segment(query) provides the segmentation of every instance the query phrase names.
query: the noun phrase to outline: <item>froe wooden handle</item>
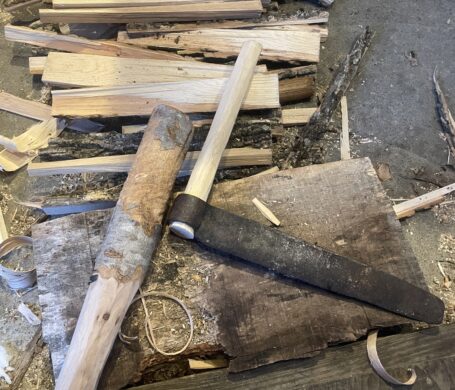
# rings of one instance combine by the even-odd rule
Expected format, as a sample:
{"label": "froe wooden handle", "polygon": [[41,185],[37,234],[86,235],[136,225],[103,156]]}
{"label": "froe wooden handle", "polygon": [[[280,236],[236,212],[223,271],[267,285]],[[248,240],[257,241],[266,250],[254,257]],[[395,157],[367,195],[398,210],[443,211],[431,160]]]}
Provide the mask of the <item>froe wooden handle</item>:
{"label": "froe wooden handle", "polygon": [[[191,175],[185,190],[185,193],[195,196],[206,201],[210,192],[216,172],[220,162],[222,154],[226,146],[230,136],[242,103],[248,93],[257,62],[262,49],[262,46],[257,41],[248,41],[242,46],[241,50],[222,96],[207,137]],[[174,222],[169,226],[173,232],[185,238],[190,239],[194,237],[193,229],[188,225],[178,222]]]}
{"label": "froe wooden handle", "polygon": [[137,153],[135,161],[122,190],[95,263],[95,272],[96,280],[90,284],[64,364],[56,382],[56,389],[87,390],[95,389],[101,373],[127,310],[143,280],[152,256],[160,238],[162,220],[175,179],[188,148],[192,133],[192,125],[188,118],[181,112],[166,106],[158,106],[153,113]]}

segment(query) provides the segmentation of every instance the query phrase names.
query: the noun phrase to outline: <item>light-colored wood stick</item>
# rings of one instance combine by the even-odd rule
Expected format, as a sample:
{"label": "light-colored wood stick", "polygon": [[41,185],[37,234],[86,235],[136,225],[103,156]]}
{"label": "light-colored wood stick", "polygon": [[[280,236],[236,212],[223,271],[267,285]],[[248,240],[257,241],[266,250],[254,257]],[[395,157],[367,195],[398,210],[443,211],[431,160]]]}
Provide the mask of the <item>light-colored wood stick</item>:
{"label": "light-colored wood stick", "polygon": [[[80,54],[62,53],[49,53],[41,80],[48,84],[64,87],[87,87],[110,86],[119,86],[132,84],[173,82],[197,79],[228,78],[234,66],[207,63],[196,61],[178,61],[122,58]],[[266,66],[257,66],[257,72],[263,73],[267,71]]]}
{"label": "light-colored wood stick", "polygon": [[192,370],[206,370],[210,369],[223,368],[228,366],[228,361],[225,359],[207,359],[203,360],[197,359],[188,359],[189,367]]}
{"label": "light-colored wood stick", "polygon": [[400,219],[414,215],[417,210],[420,210],[430,208],[435,205],[442,202],[444,200],[444,196],[454,191],[455,191],[455,183],[449,185],[415,198],[398,204],[393,206],[393,208],[398,219]]}
{"label": "light-colored wood stick", "polygon": [[184,32],[159,34],[153,37],[135,38],[129,38],[125,33],[119,32],[118,37],[119,41],[142,47],[171,48],[208,52],[212,55],[220,52],[222,57],[229,55],[236,55],[244,43],[250,40],[254,40],[260,43],[263,47],[261,54],[262,59],[289,61],[296,61],[319,62],[320,40],[320,33],[309,31],[295,31],[260,29],[249,30],[235,29],[208,29]]}
{"label": "light-colored wood stick", "polygon": [[24,43],[40,47],[43,47],[68,52],[100,55],[114,57],[139,58],[161,59],[168,60],[183,60],[184,58],[176,54],[139,48],[113,41],[91,40],[74,36],[62,35],[52,32],[38,30],[17,26],[8,25],[4,27],[5,39],[11,41]]}
{"label": "light-colored wood stick", "polygon": [[341,104],[341,112],[342,126],[342,130],[340,134],[340,148],[341,160],[346,160],[351,158],[350,152],[349,133],[348,109],[346,96],[342,96],[340,104]]}
{"label": "light-colored wood stick", "polygon": [[284,126],[290,126],[301,125],[306,124],[317,109],[312,107],[310,108],[298,108],[282,109],[282,122]]}
{"label": "light-colored wood stick", "polygon": [[[116,156],[108,156],[58,161],[33,163],[29,164],[27,171],[30,176],[43,176],[60,174],[91,173],[118,172],[128,172],[130,169],[135,159],[135,155],[118,155]],[[246,147],[244,148],[238,148],[226,149],[223,154],[221,159],[219,169],[245,166],[264,165],[270,165],[272,162],[272,153],[270,149],[258,149]],[[199,156],[200,152],[188,152],[184,161],[182,164],[179,176],[188,176],[193,168]]]}
{"label": "light-colored wood stick", "polygon": [[41,56],[39,57],[29,57],[29,70],[30,74],[35,75],[39,75],[43,74],[47,58],[46,56]]}
{"label": "light-colored wood stick", "polygon": [[217,169],[233,128],[234,124],[243,101],[246,101],[246,97],[253,79],[254,72],[262,47],[258,42],[250,41],[243,46],[237,59],[232,73],[226,85],[210,129],[204,144],[184,192],[206,201],[210,192]]}
{"label": "light-colored wood stick", "polygon": [[[52,113],[56,116],[64,116],[79,117],[149,115],[154,106],[158,104],[168,104],[186,113],[197,112],[214,112],[217,108],[222,94],[228,83],[228,78],[218,78],[216,79],[190,80],[181,82],[155,83],[108,87],[99,87],[53,91],[53,100]],[[255,109],[276,108],[280,107],[279,98],[279,85],[277,75],[257,73],[254,76],[246,97],[239,102],[244,110]]]}
{"label": "light-colored wood stick", "polygon": [[134,164],[121,192],[95,263],[94,280],[90,284],[64,364],[56,381],[56,390],[94,390],[126,313],[147,272],[153,254],[161,236],[161,224],[175,179],[190,142],[192,132],[189,120],[181,113],[172,108],[161,106],[155,109],[138,151]]}
{"label": "light-colored wood stick", "polygon": [[273,213],[269,208],[256,198],[253,198],[252,202],[258,209],[265,218],[270,221],[273,225],[278,226],[280,226],[281,222],[280,221]]}
{"label": "light-colored wood stick", "polygon": [[33,119],[44,121],[51,118],[51,106],[41,103],[24,99],[18,97],[2,91],[0,94],[0,109]]}
{"label": "light-colored wood stick", "polygon": [[184,3],[169,5],[146,6],[138,7],[106,8],[74,9],[40,9],[40,18],[43,23],[122,23],[145,22],[153,23],[158,22],[194,21],[199,20],[233,19],[256,18],[260,16],[263,10],[261,0],[240,0],[229,2],[203,2],[199,3],[195,0],[192,4]]}
{"label": "light-colored wood stick", "polygon": [[[134,0],[130,1],[126,0],[53,0],[52,3],[54,9],[65,9],[88,8],[114,8],[119,7],[123,8],[128,7],[137,7],[160,6],[165,6],[185,4],[193,4],[213,2],[225,2],[226,0],[150,0]],[[236,0],[227,0],[230,1],[238,1]]]}
{"label": "light-colored wood stick", "polygon": [[2,210],[0,208],[0,244],[9,237],[8,230],[7,230],[3,214]]}

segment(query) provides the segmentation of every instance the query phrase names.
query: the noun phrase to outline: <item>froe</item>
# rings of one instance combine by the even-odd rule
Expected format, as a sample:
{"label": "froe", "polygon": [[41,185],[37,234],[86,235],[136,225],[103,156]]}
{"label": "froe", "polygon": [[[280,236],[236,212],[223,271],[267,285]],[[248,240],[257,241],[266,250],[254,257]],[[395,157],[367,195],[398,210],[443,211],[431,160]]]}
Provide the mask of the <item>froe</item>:
{"label": "froe", "polygon": [[192,240],[225,254],[236,256],[238,259],[250,262],[288,278],[294,279],[346,297],[355,299],[412,319],[434,324],[442,323],[444,312],[444,303],[437,297],[426,291],[392,275],[349,258],[341,256],[302,240],[285,234],[276,228],[272,228],[209,205],[207,201],[222,153],[228,141],[242,102],[248,90],[261,49],[260,43],[251,41],[244,44],[222,97],[207,137],[184,192],[177,197],[168,218],[171,231],[183,238]]}

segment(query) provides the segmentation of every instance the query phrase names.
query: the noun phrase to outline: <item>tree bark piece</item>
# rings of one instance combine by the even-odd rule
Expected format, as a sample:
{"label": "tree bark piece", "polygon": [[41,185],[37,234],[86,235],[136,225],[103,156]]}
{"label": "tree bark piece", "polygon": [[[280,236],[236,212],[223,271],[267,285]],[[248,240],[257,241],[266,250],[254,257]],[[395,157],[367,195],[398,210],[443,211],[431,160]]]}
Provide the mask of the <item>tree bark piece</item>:
{"label": "tree bark piece", "polygon": [[356,40],[350,52],[339,66],[318,110],[311,117],[309,123],[298,132],[297,136],[293,142],[293,151],[289,156],[287,160],[287,164],[292,166],[300,164],[306,153],[305,144],[305,139],[315,140],[319,140],[329,127],[330,122],[340,102],[341,98],[346,92],[350,84],[356,75],[360,65],[363,56],[367,50],[371,42],[373,34],[367,26]]}
{"label": "tree bark piece", "polygon": [[4,31],[6,40],[28,44],[67,52],[102,55],[113,57],[142,58],[158,59],[177,60],[183,60],[183,57],[173,53],[143,49],[120,43],[113,41],[95,41],[79,37],[62,35],[52,32],[37,30],[18,26],[6,25]]}
{"label": "tree bark piece", "polygon": [[191,122],[184,114],[166,106],[159,106],[153,112],[130,173],[124,185],[99,252],[95,262],[94,281],[90,284],[64,364],[56,382],[56,389],[95,389],[101,373],[127,310],[148,269],[151,257],[161,237],[161,223],[175,179],[188,147],[192,132]]}
{"label": "tree bark piece", "polygon": [[191,4],[183,3],[167,5],[145,6],[137,7],[74,9],[40,9],[40,18],[43,23],[120,23],[143,22],[169,22],[226,19],[235,19],[256,18],[260,16],[263,10],[261,0],[238,0],[240,1],[222,2],[203,2],[199,3],[195,1]]}

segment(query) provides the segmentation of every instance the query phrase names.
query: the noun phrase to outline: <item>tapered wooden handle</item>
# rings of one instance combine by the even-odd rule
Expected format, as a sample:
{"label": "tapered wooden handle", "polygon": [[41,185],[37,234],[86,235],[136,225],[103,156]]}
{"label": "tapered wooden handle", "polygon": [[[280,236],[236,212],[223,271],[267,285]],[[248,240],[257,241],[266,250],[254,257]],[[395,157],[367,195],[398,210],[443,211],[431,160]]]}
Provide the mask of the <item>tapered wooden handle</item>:
{"label": "tapered wooden handle", "polygon": [[223,152],[226,147],[242,103],[250,87],[251,82],[262,47],[258,42],[252,41],[248,41],[243,45],[225,89],[223,93],[209,132],[186,187],[185,192],[206,201],[210,192],[217,169]]}
{"label": "tapered wooden handle", "polygon": [[159,105],[154,111],[137,153],[136,159],[125,183],[114,211],[104,240],[95,263],[95,281],[90,284],[64,364],[56,382],[56,390],[88,390],[95,389],[103,368],[128,308],[147,271],[151,258],[160,238],[162,220],[175,179],[188,148],[192,133],[192,124],[186,116],[173,108]]}

